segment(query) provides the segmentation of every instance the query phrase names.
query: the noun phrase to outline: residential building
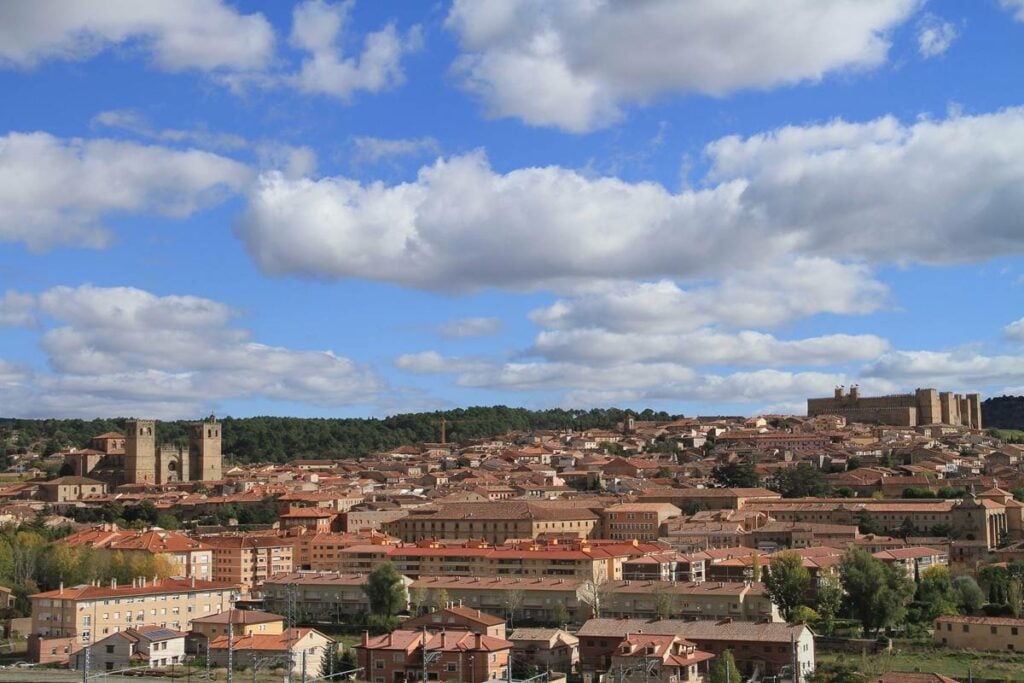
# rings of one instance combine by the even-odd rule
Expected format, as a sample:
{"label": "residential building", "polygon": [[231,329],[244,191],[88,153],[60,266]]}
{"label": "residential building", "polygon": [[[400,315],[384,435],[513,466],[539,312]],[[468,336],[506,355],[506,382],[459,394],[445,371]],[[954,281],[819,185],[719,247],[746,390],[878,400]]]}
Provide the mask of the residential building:
{"label": "residential building", "polygon": [[508,638],[513,644],[512,653],[514,662],[524,663],[545,670],[566,673],[575,672],[579,659],[579,638],[560,628],[516,628]]}
{"label": "residential building", "polygon": [[238,534],[205,537],[203,541],[212,548],[213,562],[212,573],[214,580],[235,584],[245,593],[260,590],[265,580],[274,575],[293,571],[293,540],[275,535]]}
{"label": "residential building", "polygon": [[708,664],[715,655],[699,651],[694,644],[676,635],[662,635],[643,633],[630,633],[623,638],[612,653],[609,664],[609,674],[622,683],[699,683],[705,680],[708,673]]}
{"label": "residential building", "polygon": [[670,503],[622,503],[607,507],[602,511],[603,527],[603,537],[614,540],[624,540],[657,541],[661,535],[662,525],[669,519],[682,516],[681,510]]}
{"label": "residential building", "polygon": [[[186,633],[163,627],[150,625],[131,628],[111,634],[91,645],[89,655],[89,670],[110,671],[126,669],[133,666],[139,666],[153,669],[176,665],[184,662]],[[85,651],[83,647],[77,651],[71,660],[72,668],[82,670],[86,663]]]}
{"label": "residential building", "polygon": [[936,619],[933,637],[935,642],[951,648],[987,651],[1024,651],[1024,619],[1005,617],[973,616],[941,616]]}
{"label": "residential building", "polygon": [[545,534],[571,535],[581,538],[594,536],[600,517],[587,507],[561,503],[500,501],[478,503],[446,504],[412,509],[406,517],[384,524],[384,530],[406,542],[414,542],[426,539],[481,539],[498,546],[510,539],[532,539]]}
{"label": "residential building", "polygon": [[[280,634],[254,634],[233,636],[233,662],[235,667],[251,669],[257,660],[268,657],[275,657],[284,662],[290,662],[292,675],[304,673],[316,676],[322,671],[325,660],[333,653],[336,641],[315,629],[306,627],[287,629]],[[229,652],[229,636],[221,635],[209,641],[209,656],[212,666],[227,667]]]}
{"label": "residential building", "polygon": [[480,682],[507,679],[508,675],[509,655],[513,645],[509,641],[466,631],[423,631],[397,630],[389,634],[373,637],[365,633],[360,644],[356,646],[359,666],[363,668],[365,679],[374,683],[421,680],[425,670],[428,680]]}

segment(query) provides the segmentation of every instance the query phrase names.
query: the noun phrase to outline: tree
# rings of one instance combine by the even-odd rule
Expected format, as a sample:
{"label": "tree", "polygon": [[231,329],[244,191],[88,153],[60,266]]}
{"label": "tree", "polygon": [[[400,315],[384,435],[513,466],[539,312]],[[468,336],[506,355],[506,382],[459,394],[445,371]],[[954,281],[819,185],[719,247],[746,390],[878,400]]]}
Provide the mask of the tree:
{"label": "tree", "polygon": [[922,608],[921,617],[931,623],[936,617],[944,615],[955,615],[959,613],[958,604],[958,595],[953,585],[948,568],[944,566],[930,566],[922,572],[917,590],[917,599]]}
{"label": "tree", "polygon": [[602,612],[602,603],[604,602],[605,594],[604,581],[598,582],[591,580],[586,580],[579,585],[577,589],[577,599],[591,607],[592,618],[601,618]]}
{"label": "tree", "polygon": [[909,517],[905,517],[899,528],[898,535],[905,540],[916,532],[916,529],[912,519]]}
{"label": "tree", "polygon": [[370,573],[364,586],[364,590],[369,600],[371,612],[375,615],[386,617],[392,617],[406,609],[408,604],[408,594],[403,578],[391,563],[387,562],[379,566]]}
{"label": "tree", "polygon": [[653,591],[655,612],[660,619],[667,619],[671,617],[675,607],[674,597],[665,586],[660,585]]}
{"label": "tree", "polygon": [[851,549],[844,556],[840,564],[840,575],[851,611],[861,623],[865,634],[877,634],[883,628],[890,628],[902,623],[906,616],[907,606],[914,596],[915,586],[902,570],[894,565],[887,565],[868,553],[858,549]]}
{"label": "tree", "polygon": [[720,486],[735,488],[752,488],[760,486],[760,478],[753,464],[747,463],[729,463],[715,467],[712,471],[712,477]]}
{"label": "tree", "polygon": [[763,579],[767,593],[780,610],[784,618],[789,622],[795,608],[803,603],[811,587],[811,577],[809,571],[803,565],[803,558],[794,551],[786,551],[775,555],[769,564],[763,571]]}
{"label": "tree", "polygon": [[156,526],[166,530],[178,530],[180,527],[180,522],[175,516],[168,514],[159,514],[156,519]]}
{"label": "tree", "polygon": [[434,590],[433,594],[433,598],[431,602],[431,606],[435,611],[444,609],[448,606],[449,600],[449,596],[447,590],[443,588]]}
{"label": "tree", "polygon": [[820,617],[820,627],[825,635],[832,635],[835,627],[835,619],[842,606],[843,590],[838,576],[832,569],[822,571],[819,576],[816,605],[816,609]]}
{"label": "tree", "polygon": [[861,509],[857,514],[856,519],[860,533],[865,534],[880,534],[883,530],[881,526],[867,510]]}
{"label": "tree", "polygon": [[427,591],[424,587],[420,586],[410,591],[409,599],[410,605],[413,615],[419,615],[422,611],[423,607],[427,605]]}
{"label": "tree", "polygon": [[565,627],[568,623],[570,619],[569,611],[563,602],[559,601],[553,607],[552,612],[555,624],[558,627]]}
{"label": "tree", "polygon": [[773,478],[771,487],[778,492],[785,498],[812,497],[827,497],[831,492],[831,485],[825,480],[822,471],[807,462],[801,462],[796,465],[778,470]]}
{"label": "tree", "polygon": [[726,649],[712,663],[710,670],[710,679],[709,683],[741,683],[742,677],[736,665],[734,656],[730,649]]}
{"label": "tree", "polygon": [[751,571],[751,580],[754,582],[760,582],[762,579],[762,571],[760,554],[755,551],[752,556]]}
{"label": "tree", "polygon": [[976,581],[971,576],[959,576],[952,580],[952,586],[956,593],[958,604],[961,610],[969,615],[979,613],[985,602],[985,595]]}
{"label": "tree", "polygon": [[504,595],[504,601],[510,628],[514,629],[514,619],[516,614],[521,607],[525,599],[525,592],[521,589],[508,589]]}

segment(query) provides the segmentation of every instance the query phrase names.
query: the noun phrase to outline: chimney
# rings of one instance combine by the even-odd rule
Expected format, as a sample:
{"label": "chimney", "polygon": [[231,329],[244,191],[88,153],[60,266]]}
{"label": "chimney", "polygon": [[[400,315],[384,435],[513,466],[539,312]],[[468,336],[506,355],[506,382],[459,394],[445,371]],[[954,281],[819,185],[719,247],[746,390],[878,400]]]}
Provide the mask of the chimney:
{"label": "chimney", "polygon": [[59,585],[59,593],[62,594],[63,594],[64,590],[64,584],[62,580]]}
{"label": "chimney", "polygon": [[112,578],[111,581],[111,587],[112,589],[116,589],[117,587],[117,582],[116,578]]}
{"label": "chimney", "polygon": [[364,646],[368,645],[369,638],[369,634],[367,630],[364,630],[362,636],[361,642],[362,646]]}

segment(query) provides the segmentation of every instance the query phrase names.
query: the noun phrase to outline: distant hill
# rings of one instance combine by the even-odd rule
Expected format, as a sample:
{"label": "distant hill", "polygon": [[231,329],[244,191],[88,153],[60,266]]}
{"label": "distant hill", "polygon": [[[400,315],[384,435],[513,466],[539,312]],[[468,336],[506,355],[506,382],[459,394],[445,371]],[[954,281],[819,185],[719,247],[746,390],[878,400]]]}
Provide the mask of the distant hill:
{"label": "distant hill", "polygon": [[1002,396],[985,399],[982,403],[982,421],[985,428],[1024,430],[1024,396]]}
{"label": "distant hill", "polygon": [[[440,419],[445,418],[448,441],[456,442],[502,435],[512,431],[563,429],[610,429],[623,420],[626,411],[617,408],[584,410],[551,409],[538,411],[502,406],[462,408],[440,412],[402,414],[379,419],[351,418],[301,418],[279,417],[223,418],[223,453],[237,462],[286,462],[293,459],[312,456],[330,458],[354,457],[407,444],[437,442],[440,438]],[[0,418],[0,455],[31,450],[47,453],[59,451],[71,446],[86,447],[92,437],[110,431],[123,431],[125,418],[88,420],[70,419],[48,419],[36,420]],[[157,441],[185,443],[187,421],[157,422]],[[648,409],[635,414],[639,420],[669,420],[680,417]]]}

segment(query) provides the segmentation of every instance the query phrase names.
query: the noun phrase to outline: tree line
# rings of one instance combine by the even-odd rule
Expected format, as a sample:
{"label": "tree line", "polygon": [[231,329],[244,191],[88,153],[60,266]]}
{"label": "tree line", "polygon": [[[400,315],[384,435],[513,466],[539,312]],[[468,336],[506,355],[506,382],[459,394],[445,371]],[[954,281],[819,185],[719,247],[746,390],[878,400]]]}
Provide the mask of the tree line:
{"label": "tree line", "polygon": [[[302,418],[265,416],[244,418],[222,418],[222,451],[235,462],[283,462],[302,457],[331,458],[349,458],[410,444],[432,443],[440,441],[440,420],[446,420],[447,441],[456,442],[499,436],[511,431],[612,429],[625,418],[627,411],[616,408],[581,410],[562,409],[532,410],[502,406],[461,408],[445,411],[400,414],[383,418]],[[0,418],[0,459],[7,459],[10,454],[36,452],[50,454],[71,447],[88,447],[92,438],[108,431],[123,432],[127,418],[85,420],[77,419],[51,419],[39,420]],[[157,421],[157,439],[163,443],[186,444],[189,420]],[[667,421],[677,417],[665,412],[646,409],[635,414],[637,419]]]}

